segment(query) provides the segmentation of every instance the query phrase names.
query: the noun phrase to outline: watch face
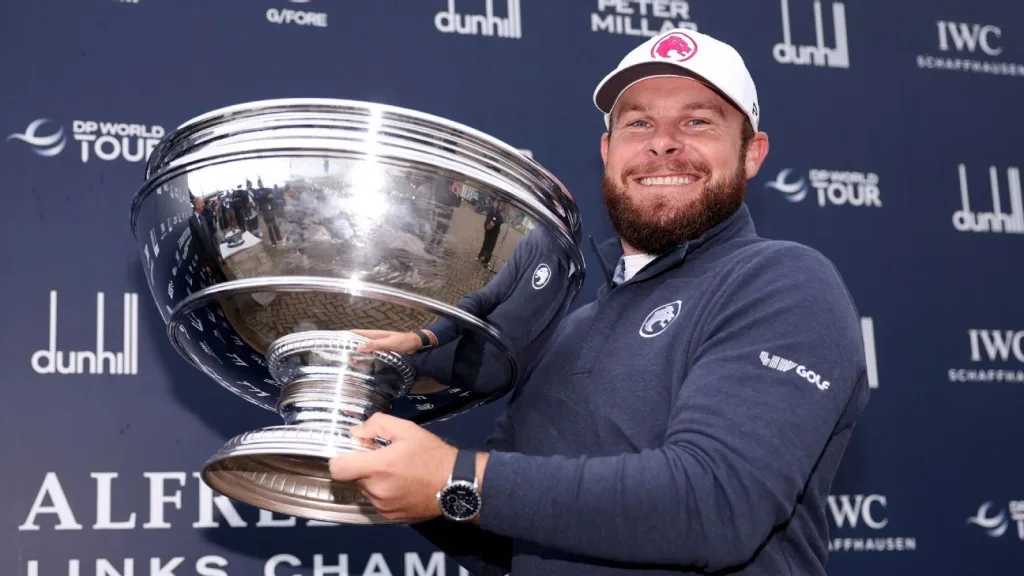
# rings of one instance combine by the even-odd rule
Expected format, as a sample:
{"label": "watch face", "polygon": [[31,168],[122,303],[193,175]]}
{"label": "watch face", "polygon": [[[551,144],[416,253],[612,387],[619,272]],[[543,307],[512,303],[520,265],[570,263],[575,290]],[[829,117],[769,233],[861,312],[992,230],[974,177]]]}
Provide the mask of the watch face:
{"label": "watch face", "polygon": [[480,508],[480,498],[472,484],[464,481],[457,481],[446,487],[443,491],[440,498],[440,506],[447,516],[456,520],[465,520],[474,517]]}

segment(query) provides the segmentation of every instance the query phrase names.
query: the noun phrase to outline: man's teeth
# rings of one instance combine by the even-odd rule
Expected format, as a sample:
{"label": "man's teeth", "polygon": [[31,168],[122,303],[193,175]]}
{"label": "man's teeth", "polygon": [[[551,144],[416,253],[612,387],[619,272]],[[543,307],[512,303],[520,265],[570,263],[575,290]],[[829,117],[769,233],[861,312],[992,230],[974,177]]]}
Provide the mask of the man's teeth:
{"label": "man's teeth", "polygon": [[690,184],[697,180],[695,177],[689,176],[673,176],[671,177],[649,177],[639,179],[639,183],[644,186],[665,185],[681,186]]}

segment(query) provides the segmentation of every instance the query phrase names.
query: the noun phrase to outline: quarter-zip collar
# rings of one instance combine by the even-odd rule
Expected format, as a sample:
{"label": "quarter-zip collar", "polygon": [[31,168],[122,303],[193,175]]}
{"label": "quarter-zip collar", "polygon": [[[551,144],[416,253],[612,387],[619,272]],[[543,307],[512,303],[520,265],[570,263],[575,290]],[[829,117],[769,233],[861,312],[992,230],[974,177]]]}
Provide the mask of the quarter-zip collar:
{"label": "quarter-zip collar", "polygon": [[[720,244],[735,238],[744,237],[751,237],[756,234],[754,225],[747,206],[744,202],[736,211],[725,220],[695,239],[684,242],[676,246],[649,263],[624,284],[643,280],[654,276],[682,262],[688,255],[698,252],[703,248]],[[613,237],[598,244],[591,235],[590,240],[606,279],[599,289],[599,295],[614,288],[613,281],[615,265],[623,254],[620,237]]]}

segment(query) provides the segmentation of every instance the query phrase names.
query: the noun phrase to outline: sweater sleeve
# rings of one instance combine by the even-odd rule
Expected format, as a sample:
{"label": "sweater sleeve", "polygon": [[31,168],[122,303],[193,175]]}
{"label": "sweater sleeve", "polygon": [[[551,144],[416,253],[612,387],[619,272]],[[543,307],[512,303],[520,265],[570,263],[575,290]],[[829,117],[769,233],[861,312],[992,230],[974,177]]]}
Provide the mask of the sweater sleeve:
{"label": "sweater sleeve", "polygon": [[[496,307],[508,298],[515,287],[520,264],[515,256],[506,263],[494,278],[479,290],[465,294],[455,306],[478,318],[487,318]],[[460,327],[446,318],[441,317],[426,327],[438,338],[438,346],[442,346],[455,340],[461,333]]]}
{"label": "sweater sleeve", "polygon": [[547,457],[492,451],[483,478],[482,528],[567,553],[613,561],[669,564],[717,571],[747,562],[777,526],[789,519],[815,465],[832,435],[843,426],[842,416],[850,400],[866,398],[866,372],[858,315],[834,266],[815,251],[794,245],[737,268],[723,284],[695,329],[700,333],[685,376],[679,383],[663,444],[659,448],[602,457]]}
{"label": "sweater sleeve", "polygon": [[[512,539],[504,536],[485,531],[478,527],[470,524],[457,524],[441,518],[413,525],[413,529],[475,576],[505,576],[511,569]],[[494,432],[486,440],[487,449],[510,450],[514,447],[513,431],[507,411],[498,419]]]}

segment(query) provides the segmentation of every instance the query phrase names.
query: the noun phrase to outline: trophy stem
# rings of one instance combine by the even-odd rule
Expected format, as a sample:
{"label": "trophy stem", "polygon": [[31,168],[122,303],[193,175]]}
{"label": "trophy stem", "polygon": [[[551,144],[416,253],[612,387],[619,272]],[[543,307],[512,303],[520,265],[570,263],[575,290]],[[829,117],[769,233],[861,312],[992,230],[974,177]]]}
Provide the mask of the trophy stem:
{"label": "trophy stem", "polygon": [[375,412],[391,410],[394,399],[407,393],[415,379],[415,371],[410,361],[402,355],[389,352],[360,353],[355,351],[364,338],[347,331],[311,331],[289,334],[273,342],[266,352],[269,371],[282,386],[277,408],[285,424],[246,433],[231,439],[204,467],[203,478],[212,488],[234,499],[282,514],[296,514],[320,520],[347,523],[392,523],[379,517],[354,485],[332,482],[327,465],[328,459],[345,452],[375,449],[377,442],[354,439],[350,434],[351,427],[364,423]]}
{"label": "trophy stem", "polygon": [[346,428],[364,423],[374,413],[380,411],[390,411],[392,404],[391,399],[369,384],[362,382],[358,379],[342,377],[340,382],[318,381],[292,382],[283,387],[277,407],[286,424],[318,424]]}

